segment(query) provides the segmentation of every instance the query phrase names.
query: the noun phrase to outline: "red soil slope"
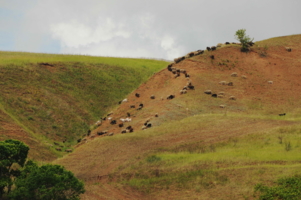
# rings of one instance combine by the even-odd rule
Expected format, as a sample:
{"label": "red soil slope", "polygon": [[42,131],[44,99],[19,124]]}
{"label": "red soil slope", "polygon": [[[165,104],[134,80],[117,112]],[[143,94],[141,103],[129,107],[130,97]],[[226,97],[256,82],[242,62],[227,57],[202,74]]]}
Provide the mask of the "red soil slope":
{"label": "red soil slope", "polygon": [[[256,46],[253,47],[249,53],[241,53],[239,45],[228,45],[211,52],[206,52],[201,55],[189,58],[172,66],[181,69],[185,69],[191,77],[189,79],[196,90],[188,90],[187,94],[180,94],[180,90],[187,84],[188,80],[182,73],[180,77],[174,78],[174,74],[166,69],[154,74],[147,83],[142,84],[137,90],[132,92],[127,98],[127,102],[123,103],[111,114],[112,120],[116,120],[117,124],[121,123],[120,118],[126,118],[129,112],[133,121],[124,123],[124,127],[118,127],[118,125],[111,125],[109,120],[103,121],[102,125],[92,132],[92,138],[97,136],[97,132],[106,130],[110,133],[119,134],[128,126],[132,126],[135,131],[140,130],[147,119],[151,118],[150,122],[154,126],[158,126],[164,121],[171,119],[180,119],[192,114],[211,112],[222,112],[218,105],[226,105],[228,111],[241,112],[241,111],[250,112],[253,108],[257,111],[267,114],[278,114],[288,112],[297,107],[301,97],[301,85],[300,81],[301,75],[301,64],[300,59],[301,51],[299,46],[294,46],[292,52],[287,52],[284,46],[271,46],[262,57],[264,48]],[[212,93],[225,92],[224,98],[220,99],[215,99],[203,93],[206,90],[212,90]],[[219,81],[233,82],[233,86],[220,85]],[[172,100],[167,100],[167,96],[171,94],[177,96]],[[140,110],[136,110],[141,102],[145,106]],[[238,77],[233,77],[229,76],[234,72],[238,73]],[[229,100],[229,96],[235,96],[236,101]],[[140,98],[136,97],[134,93],[140,93]],[[215,59],[211,59],[209,55],[214,55]],[[130,105],[135,105],[136,108],[130,108]],[[150,98],[151,95],[155,95],[155,99]],[[157,112],[159,117],[154,117]],[[274,84],[268,84],[270,80]],[[204,106],[197,106],[198,103]]]}

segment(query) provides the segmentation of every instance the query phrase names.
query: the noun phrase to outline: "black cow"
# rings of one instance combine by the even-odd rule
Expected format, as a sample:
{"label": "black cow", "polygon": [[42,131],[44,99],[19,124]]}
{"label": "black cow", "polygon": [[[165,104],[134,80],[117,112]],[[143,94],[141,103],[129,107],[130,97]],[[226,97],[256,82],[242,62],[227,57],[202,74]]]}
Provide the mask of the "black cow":
{"label": "black cow", "polygon": [[172,99],[175,98],[175,95],[170,95],[166,98],[168,99]]}
{"label": "black cow", "polygon": [[192,90],[196,89],[195,88],[193,85],[188,85],[188,88]]}

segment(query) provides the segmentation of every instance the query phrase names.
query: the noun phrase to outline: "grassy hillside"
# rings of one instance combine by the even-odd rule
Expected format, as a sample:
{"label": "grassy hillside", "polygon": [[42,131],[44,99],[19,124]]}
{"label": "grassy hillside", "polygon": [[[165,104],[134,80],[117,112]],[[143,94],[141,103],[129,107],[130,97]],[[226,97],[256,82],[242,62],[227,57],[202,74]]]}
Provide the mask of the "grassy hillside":
{"label": "grassy hillside", "polygon": [[[300,160],[301,100],[300,67],[301,35],[294,35],[257,42],[248,53],[242,53],[238,45],[225,45],[215,51],[205,51],[202,55],[191,57],[173,66],[186,70],[195,89],[181,95],[179,93],[188,80],[182,74],[177,78],[166,69],[159,72],[127,96],[128,101],[115,108],[112,117],[117,120],[130,112],[132,119],[121,128],[106,121],[86,138],[87,142],[80,144],[73,153],[55,161],[73,171],[78,177],[86,182],[87,191],[81,199],[258,199],[253,189],[257,183],[272,185],[278,178],[300,174],[301,165]],[[215,98],[203,92],[210,89],[214,93],[224,92],[223,98]],[[115,133],[113,137],[97,136],[96,132],[104,130]],[[129,125],[135,129],[133,133],[120,134],[122,130]],[[145,130],[140,130],[149,117],[152,127]],[[144,103],[142,110],[131,109],[130,105],[138,105]],[[233,82],[233,86],[218,84],[222,81]],[[166,97],[172,94],[176,95],[174,99],[168,101]],[[285,46],[292,47],[292,52],[285,51]],[[134,92],[140,93],[140,98],[135,97]],[[230,76],[234,72],[238,73],[237,77]],[[156,99],[151,99],[150,95],[155,95]],[[230,100],[230,96],[235,96],[235,100]],[[214,54],[214,59],[210,58]]]}
{"label": "grassy hillside", "polygon": [[[53,149],[57,146],[50,147],[54,140],[63,146],[62,150],[69,148],[90,129],[92,125],[111,109],[118,105],[119,101],[145,81],[155,72],[161,69],[167,62],[154,60],[140,59],[114,58],[83,56],[40,54],[9,52],[0,52],[0,111],[0,117],[9,121],[3,121],[0,129],[1,133],[1,139],[9,138],[13,135],[18,135],[18,130],[13,134],[7,134],[16,128],[6,129],[3,123],[18,127],[32,139],[40,141],[45,144],[45,148],[57,154]],[[36,146],[31,146],[32,149],[36,149]],[[64,144],[61,141],[66,140]]]}

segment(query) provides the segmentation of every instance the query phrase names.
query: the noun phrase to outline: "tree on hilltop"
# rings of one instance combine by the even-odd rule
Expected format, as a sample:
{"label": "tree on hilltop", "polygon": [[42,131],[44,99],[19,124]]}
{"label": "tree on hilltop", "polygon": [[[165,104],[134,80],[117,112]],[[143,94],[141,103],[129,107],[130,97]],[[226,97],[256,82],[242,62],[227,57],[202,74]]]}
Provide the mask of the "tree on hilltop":
{"label": "tree on hilltop", "polygon": [[246,35],[246,29],[240,29],[236,31],[235,35],[235,39],[239,41],[240,41],[242,46],[241,51],[245,52],[249,50],[249,46],[252,46],[253,44],[254,37],[252,40],[250,37]]}

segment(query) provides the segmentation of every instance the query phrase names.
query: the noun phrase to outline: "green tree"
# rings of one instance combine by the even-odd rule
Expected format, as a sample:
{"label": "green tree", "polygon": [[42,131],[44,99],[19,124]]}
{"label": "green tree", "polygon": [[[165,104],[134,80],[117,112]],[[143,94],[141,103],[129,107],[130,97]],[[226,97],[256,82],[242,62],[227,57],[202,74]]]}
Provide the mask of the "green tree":
{"label": "green tree", "polygon": [[0,197],[5,193],[5,189],[7,189],[7,193],[9,193],[13,184],[13,180],[20,174],[20,172],[18,168],[23,167],[27,157],[29,149],[29,147],[20,141],[9,139],[10,140],[0,141]]}
{"label": "green tree", "polygon": [[236,31],[235,35],[235,39],[241,42],[242,46],[241,50],[244,51],[248,51],[249,45],[250,47],[252,43],[254,39],[254,38],[252,39],[248,36],[246,34],[246,29],[240,29]]}
{"label": "green tree", "polygon": [[57,165],[44,165],[40,167],[32,161],[28,161],[26,164],[24,169],[16,180],[15,183],[15,188],[9,196],[11,199],[18,200],[75,200],[79,199],[79,195],[85,192],[84,188],[84,184],[75,177],[72,172],[65,170],[63,166]]}

